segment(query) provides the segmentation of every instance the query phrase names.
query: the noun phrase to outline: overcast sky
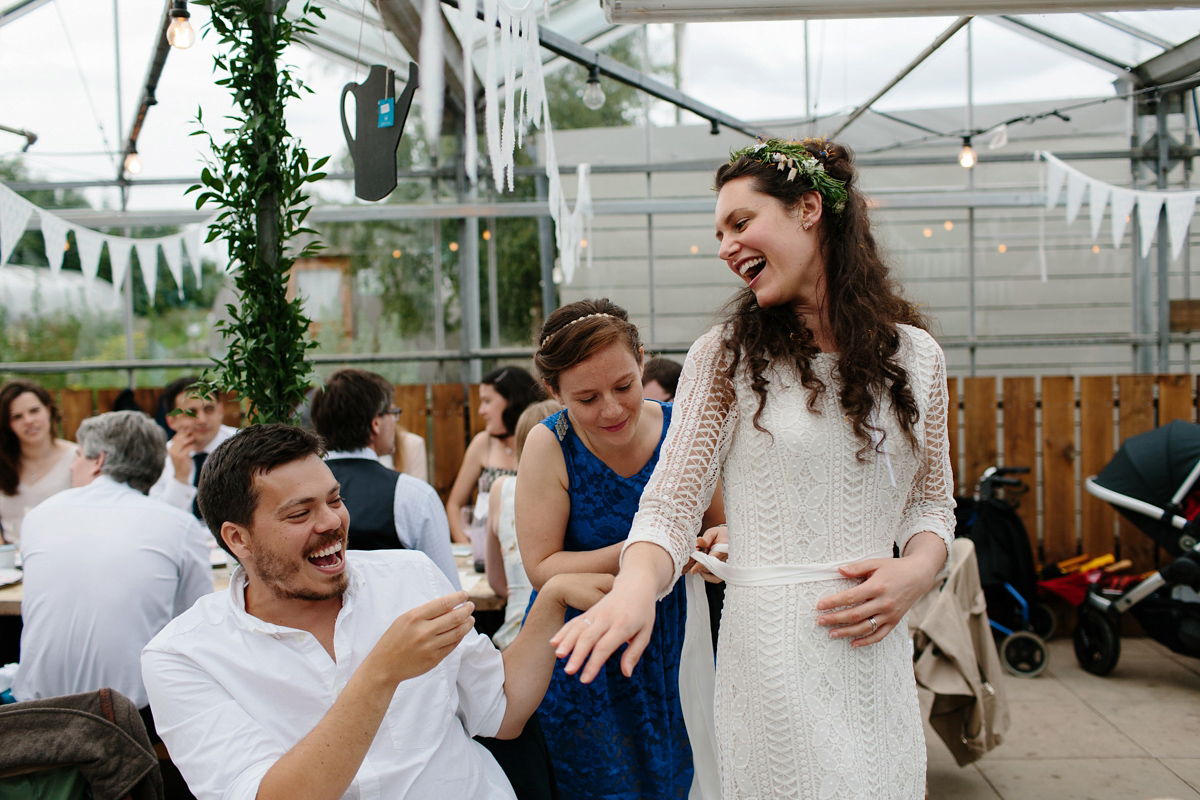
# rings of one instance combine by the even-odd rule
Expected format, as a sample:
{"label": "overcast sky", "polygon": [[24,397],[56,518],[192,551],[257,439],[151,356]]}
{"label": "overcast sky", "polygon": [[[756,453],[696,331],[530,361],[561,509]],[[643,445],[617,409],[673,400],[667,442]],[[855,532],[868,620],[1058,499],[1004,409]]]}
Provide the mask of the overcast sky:
{"label": "overcast sky", "polygon": [[[0,28],[0,125],[31,130],[40,138],[22,160],[34,176],[58,179],[115,178],[115,157],[130,124],[149,63],[163,7],[163,0],[119,0],[121,114],[118,118],[113,3],[102,0],[56,0]],[[684,61],[685,91],[730,114],[747,119],[801,117],[805,114],[803,22],[698,24],[688,26]],[[815,22],[809,24],[810,58],[813,74],[812,104],[821,115],[854,106],[869,97],[952,21],[949,17]],[[980,19],[973,27],[975,81],[974,100],[976,104],[1112,95],[1112,75]],[[138,145],[147,178],[198,174],[202,138],[189,137],[198,106],[203,106],[206,123],[216,125],[229,108],[226,92],[213,84],[211,40],[199,39],[191,50],[171,52]],[[345,153],[337,106],[343,84],[356,79],[355,69],[295,47],[287,57],[316,93],[289,107],[289,123],[313,156]],[[960,106],[966,103],[966,37],[962,31],[879,103],[881,109]],[[180,188],[134,190],[130,208],[189,206]],[[1200,12],[1177,12],[1174,22],[1191,28],[1181,39],[1200,33]],[[17,155],[23,141],[0,131],[0,157]],[[94,202],[116,206],[116,192],[90,192]],[[663,28],[652,32],[651,42],[661,48],[670,39]],[[202,26],[207,10],[192,5],[193,23]],[[1140,60],[1159,51],[1144,44],[1133,55]],[[670,119],[665,108],[656,118]]]}

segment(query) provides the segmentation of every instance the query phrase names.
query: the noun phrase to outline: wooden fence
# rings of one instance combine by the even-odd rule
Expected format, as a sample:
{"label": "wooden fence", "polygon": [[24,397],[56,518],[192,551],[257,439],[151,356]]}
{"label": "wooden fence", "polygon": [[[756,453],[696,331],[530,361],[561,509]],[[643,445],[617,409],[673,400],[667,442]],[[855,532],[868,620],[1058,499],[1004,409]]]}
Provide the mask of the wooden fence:
{"label": "wooden fence", "polygon": [[[1119,558],[1131,558],[1137,571],[1153,569],[1159,556],[1151,539],[1117,516],[1111,507],[1082,491],[1083,479],[1100,471],[1123,439],[1177,419],[1196,421],[1197,375],[1123,375],[1119,376],[984,377],[950,378],[952,460],[958,494],[968,494],[983,471],[991,465],[1029,466],[1031,491],[1024,497],[1018,511],[1030,533],[1035,559],[1040,563],[1058,561],[1083,552],[1096,556],[1111,552]],[[395,404],[402,409],[401,424],[426,440],[431,462],[430,481],[444,499],[455,478],[470,439],[485,427],[478,413],[480,387],[451,384],[395,386]],[[59,399],[65,437],[73,439],[80,421],[94,413],[110,410],[121,389],[62,390]],[[241,421],[241,407],[235,397],[226,401],[226,424],[237,426]],[[158,390],[138,389],[135,396],[144,410],[156,408]]]}

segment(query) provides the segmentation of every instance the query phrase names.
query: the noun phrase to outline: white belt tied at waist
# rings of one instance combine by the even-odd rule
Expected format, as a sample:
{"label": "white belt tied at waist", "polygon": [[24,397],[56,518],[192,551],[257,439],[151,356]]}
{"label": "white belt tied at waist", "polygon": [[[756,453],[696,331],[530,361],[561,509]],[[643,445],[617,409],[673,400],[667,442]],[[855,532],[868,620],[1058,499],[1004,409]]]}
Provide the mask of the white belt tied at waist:
{"label": "white belt tied at waist", "polygon": [[[700,575],[686,575],[687,613],[679,674],[680,698],[685,723],[693,754],[694,776],[688,800],[721,800],[721,789],[717,763],[713,704],[715,685],[715,670],[708,604],[703,579]],[[742,586],[775,586],[845,579],[838,568],[869,559],[893,557],[889,549],[860,558],[844,561],[807,565],[775,565],[756,567],[732,566],[708,553],[694,552],[691,558],[728,584]],[[728,545],[713,546],[712,552],[728,552]]]}

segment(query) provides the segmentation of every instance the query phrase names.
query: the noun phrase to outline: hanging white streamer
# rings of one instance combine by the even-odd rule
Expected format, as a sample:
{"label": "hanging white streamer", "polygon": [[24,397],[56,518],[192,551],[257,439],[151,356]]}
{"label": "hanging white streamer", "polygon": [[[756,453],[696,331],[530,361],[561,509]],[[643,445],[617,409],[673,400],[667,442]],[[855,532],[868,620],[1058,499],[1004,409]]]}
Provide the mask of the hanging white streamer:
{"label": "hanging white streamer", "polygon": [[478,164],[475,107],[474,70],[472,59],[475,44],[477,4],[476,0],[461,0],[460,5],[463,26],[462,31],[464,102],[464,127],[466,132],[464,150],[465,171],[468,181],[472,184],[477,183],[477,170]]}
{"label": "hanging white streamer", "polygon": [[422,31],[419,43],[419,58],[421,69],[422,114],[424,134],[432,153],[437,154],[441,129],[444,85],[443,62],[443,24],[439,0],[424,0],[421,19]]}
{"label": "hanging white streamer", "polygon": [[5,265],[25,231],[28,221],[36,207],[6,186],[0,185],[0,266]]}
{"label": "hanging white streamer", "polygon": [[68,224],[58,216],[44,211],[39,211],[46,258],[49,263],[52,274],[57,274],[61,269],[67,243]]}

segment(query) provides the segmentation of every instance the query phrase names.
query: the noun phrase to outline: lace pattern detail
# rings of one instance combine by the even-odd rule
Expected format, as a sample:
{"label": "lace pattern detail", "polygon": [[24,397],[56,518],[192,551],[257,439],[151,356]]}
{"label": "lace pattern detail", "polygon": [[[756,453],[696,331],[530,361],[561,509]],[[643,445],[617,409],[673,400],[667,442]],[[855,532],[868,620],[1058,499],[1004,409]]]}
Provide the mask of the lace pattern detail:
{"label": "lace pattern detail", "polygon": [[[906,541],[918,531],[932,531],[949,543],[953,529],[953,504],[948,451],[944,357],[935,341],[924,331],[902,325],[900,360],[908,371],[920,412],[914,452],[885,397],[876,419],[886,432],[886,456],[874,452],[863,462],[855,457],[860,444],[838,403],[836,356],[822,353],[812,366],[827,388],[812,411],[807,408],[808,392],[788,371],[768,370],[769,394],[758,431],[752,423],[758,400],[744,375],[730,381],[723,376],[728,358],[717,327],[697,341],[687,357],[677,396],[675,415],[656,470],[648,484],[628,542],[647,541],[663,546],[680,569],[692,548],[696,526],[721,475],[729,530],[731,564],[741,566],[808,564],[857,559]],[[837,580],[784,586],[728,586],[718,649],[715,719],[724,797],[879,798],[918,800],[924,796],[925,749],[905,623],[878,644],[855,650],[816,624],[816,602],[854,584],[851,580]]]}

